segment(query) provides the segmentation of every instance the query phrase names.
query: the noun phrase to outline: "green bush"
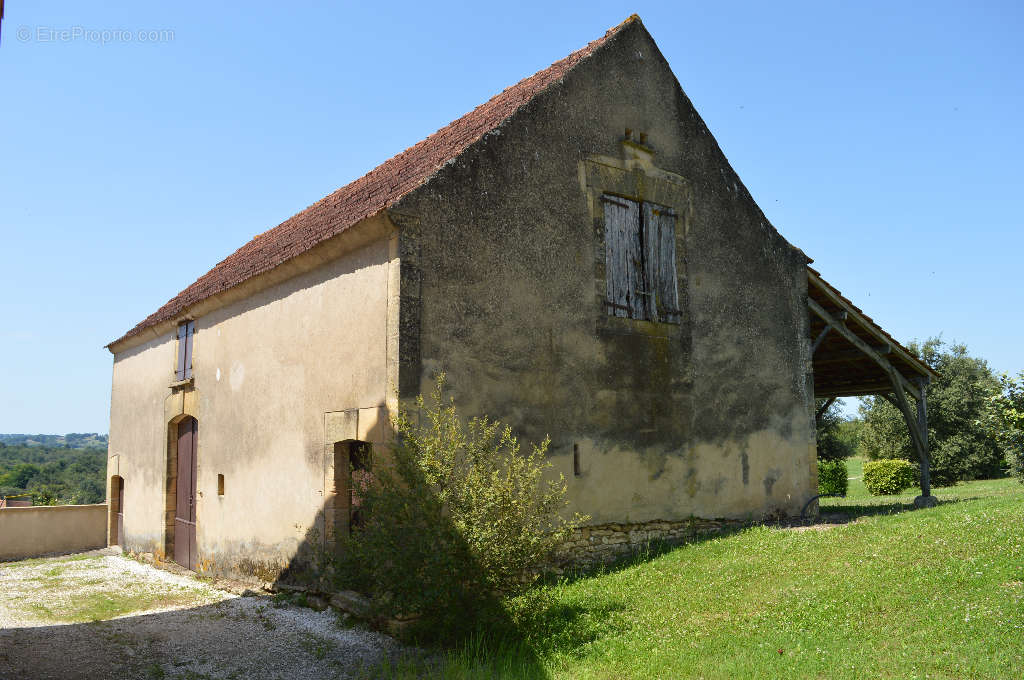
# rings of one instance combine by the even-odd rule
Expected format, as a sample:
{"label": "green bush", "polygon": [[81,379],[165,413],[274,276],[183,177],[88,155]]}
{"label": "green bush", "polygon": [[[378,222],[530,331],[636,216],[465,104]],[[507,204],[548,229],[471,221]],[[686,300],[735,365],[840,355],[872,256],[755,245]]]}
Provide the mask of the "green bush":
{"label": "green bush", "polygon": [[844,460],[818,460],[818,493],[824,495],[831,495],[846,496],[848,485],[848,472],[846,464]]}
{"label": "green bush", "polygon": [[1000,391],[990,397],[985,420],[986,425],[996,438],[1005,454],[1006,463],[1010,473],[1017,477],[1020,482],[1024,484],[1024,370],[1016,377],[1005,374],[1000,377]]}
{"label": "green bush", "polygon": [[863,480],[866,487],[872,495],[896,495],[918,483],[920,473],[915,465],[906,460],[898,459],[881,459],[883,460],[869,461],[865,462],[863,468]]}
{"label": "green bush", "polygon": [[481,618],[495,616],[502,598],[520,591],[537,575],[555,551],[586,518],[578,515],[566,520],[562,514],[568,504],[564,477],[545,474],[551,466],[546,459],[547,440],[523,454],[511,429],[484,417],[461,421],[451,400],[443,401],[443,376],[438,379],[431,405],[425,407],[422,397],[416,401],[422,419],[403,411],[395,418],[396,444],[375,468],[362,494],[363,521],[354,531],[338,563],[339,585],[369,594],[380,617],[420,616],[419,637],[446,643],[472,631]]}

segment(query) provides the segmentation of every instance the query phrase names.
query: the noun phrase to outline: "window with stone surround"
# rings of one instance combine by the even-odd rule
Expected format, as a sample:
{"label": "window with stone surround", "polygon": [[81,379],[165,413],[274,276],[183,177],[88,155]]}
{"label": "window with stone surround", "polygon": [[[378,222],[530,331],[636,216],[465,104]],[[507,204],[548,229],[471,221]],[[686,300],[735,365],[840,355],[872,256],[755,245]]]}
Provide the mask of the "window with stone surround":
{"label": "window with stone surround", "polygon": [[176,379],[179,381],[187,380],[192,378],[192,358],[194,327],[194,321],[188,321],[181,323],[178,327],[178,332]]}
{"label": "window with stone surround", "polygon": [[606,261],[606,305],[609,315],[628,318],[678,324],[680,320],[675,255],[675,232],[676,214],[669,208],[646,201],[642,202],[604,193],[601,198],[604,206]]}

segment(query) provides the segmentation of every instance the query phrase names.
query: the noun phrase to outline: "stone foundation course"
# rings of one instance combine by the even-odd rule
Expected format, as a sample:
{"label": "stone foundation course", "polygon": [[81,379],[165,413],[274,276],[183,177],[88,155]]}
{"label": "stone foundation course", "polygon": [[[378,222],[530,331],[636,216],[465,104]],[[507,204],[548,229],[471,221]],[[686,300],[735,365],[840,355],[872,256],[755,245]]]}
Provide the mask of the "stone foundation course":
{"label": "stone foundation course", "polygon": [[682,544],[704,537],[747,526],[751,523],[741,520],[689,518],[681,521],[658,520],[638,523],[610,523],[579,528],[573,536],[557,553],[555,572],[560,573],[570,567],[585,567],[614,561],[624,556],[638,552],[653,543]]}

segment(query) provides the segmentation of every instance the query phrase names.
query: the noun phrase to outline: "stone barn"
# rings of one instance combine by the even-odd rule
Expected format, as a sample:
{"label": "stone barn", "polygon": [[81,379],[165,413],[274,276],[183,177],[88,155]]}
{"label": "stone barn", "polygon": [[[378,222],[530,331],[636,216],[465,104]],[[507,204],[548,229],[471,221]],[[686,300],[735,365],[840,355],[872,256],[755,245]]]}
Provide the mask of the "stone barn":
{"label": "stone barn", "polygon": [[632,17],[594,42],[520,82],[351,183],[248,242],[108,347],[113,355],[109,480],[110,542],[198,568],[271,580],[309,540],[331,543],[348,531],[352,513],[351,479],[389,439],[389,414],[431,386],[441,370],[461,412],[501,419],[528,441],[551,437],[550,461],[566,477],[572,509],[589,514],[600,543],[626,544],[633,537],[671,536],[685,525],[797,514],[816,493],[814,398],[891,391],[895,380],[910,396],[929,371],[812,271],[807,256],[777,233],[748,193],[639,19]]}

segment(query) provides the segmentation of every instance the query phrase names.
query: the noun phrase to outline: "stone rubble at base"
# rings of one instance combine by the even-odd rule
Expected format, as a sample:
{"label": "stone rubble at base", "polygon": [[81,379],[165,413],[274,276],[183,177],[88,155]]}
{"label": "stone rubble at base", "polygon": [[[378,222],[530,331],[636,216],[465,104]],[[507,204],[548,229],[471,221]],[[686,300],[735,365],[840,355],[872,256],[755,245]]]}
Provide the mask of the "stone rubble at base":
{"label": "stone rubble at base", "polygon": [[692,518],[679,521],[658,520],[638,523],[610,523],[579,528],[557,553],[552,571],[556,573],[562,573],[572,567],[586,567],[613,561],[628,554],[640,551],[651,543],[682,544],[704,535],[711,535],[750,524],[741,520]]}

